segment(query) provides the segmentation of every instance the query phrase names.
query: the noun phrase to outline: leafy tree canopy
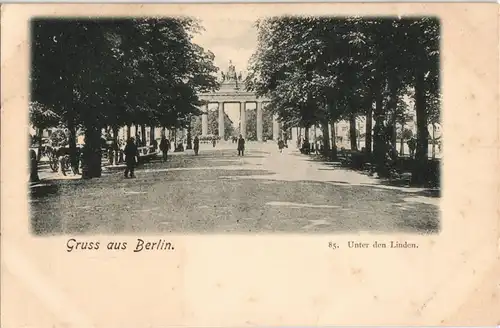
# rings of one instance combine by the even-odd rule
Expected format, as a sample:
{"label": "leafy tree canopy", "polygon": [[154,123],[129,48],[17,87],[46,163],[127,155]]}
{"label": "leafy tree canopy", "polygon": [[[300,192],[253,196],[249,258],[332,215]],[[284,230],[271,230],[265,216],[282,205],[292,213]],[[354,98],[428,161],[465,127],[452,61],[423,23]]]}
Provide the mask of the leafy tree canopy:
{"label": "leafy tree canopy", "polygon": [[117,126],[134,123],[175,127],[185,125],[191,115],[197,115],[200,103],[197,93],[218,88],[216,77],[217,68],[213,64],[214,55],[192,42],[193,35],[202,29],[196,19],[182,17],[165,19],[153,18],[123,19],[35,19],[32,23],[33,40],[32,55],[32,101],[52,110],[65,121],[73,121],[84,126]]}
{"label": "leafy tree canopy", "polygon": [[389,108],[392,100],[403,95],[415,82],[414,77],[417,69],[423,70],[425,77],[425,86],[430,105],[439,108],[439,27],[439,21],[432,18],[372,18],[350,17],[346,18],[324,17],[273,17],[257,21],[256,26],[258,30],[258,46],[250,61],[250,68],[246,83],[246,88],[271,99],[271,107],[274,113],[278,114],[282,121],[307,127],[325,120],[337,121],[355,115],[363,115],[372,105],[374,94],[379,93],[382,97],[384,108]]}

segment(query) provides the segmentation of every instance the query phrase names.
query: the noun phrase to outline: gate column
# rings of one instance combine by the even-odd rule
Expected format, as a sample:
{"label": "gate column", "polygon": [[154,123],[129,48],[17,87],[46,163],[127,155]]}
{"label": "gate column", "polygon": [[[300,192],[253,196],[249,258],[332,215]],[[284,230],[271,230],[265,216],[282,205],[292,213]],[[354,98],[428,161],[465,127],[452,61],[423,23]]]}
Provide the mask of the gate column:
{"label": "gate column", "polygon": [[224,102],[219,102],[218,107],[218,123],[219,137],[223,140],[225,135],[224,126]]}
{"label": "gate column", "polygon": [[240,133],[244,139],[245,137],[246,139],[246,113],[245,102],[241,101],[243,102],[240,102]]}

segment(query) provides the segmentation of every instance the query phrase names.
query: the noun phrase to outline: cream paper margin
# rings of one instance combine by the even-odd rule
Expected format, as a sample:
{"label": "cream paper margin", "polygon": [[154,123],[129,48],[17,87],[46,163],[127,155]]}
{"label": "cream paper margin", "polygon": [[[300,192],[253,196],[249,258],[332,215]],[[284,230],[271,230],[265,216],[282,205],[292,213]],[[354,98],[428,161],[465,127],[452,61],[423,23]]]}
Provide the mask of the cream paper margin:
{"label": "cream paper margin", "polygon": [[[3,5],[1,14],[2,134],[1,181],[2,185],[1,324],[3,328],[37,327],[99,327],[114,328],[188,326],[324,325],[489,325],[500,323],[498,247],[499,189],[498,50],[498,13],[496,4],[230,4],[165,5],[57,4]],[[287,14],[384,15],[438,15],[442,20],[442,74],[444,129],[445,133],[442,211],[442,232],[435,236],[361,234],[357,235],[193,235],[169,236],[176,248],[174,252],[135,253],[81,252],[66,253],[65,248],[66,237],[32,237],[29,232],[27,199],[25,150],[27,115],[29,60],[29,38],[28,21],[32,15],[63,16],[197,15],[202,13],[222,19],[255,19],[262,16]],[[391,239],[414,241],[421,245],[418,250],[351,250],[346,247],[347,240],[371,242]],[[101,236],[87,236],[86,240],[134,240],[139,236]],[[339,243],[343,249],[333,251],[326,246],[330,240]]]}

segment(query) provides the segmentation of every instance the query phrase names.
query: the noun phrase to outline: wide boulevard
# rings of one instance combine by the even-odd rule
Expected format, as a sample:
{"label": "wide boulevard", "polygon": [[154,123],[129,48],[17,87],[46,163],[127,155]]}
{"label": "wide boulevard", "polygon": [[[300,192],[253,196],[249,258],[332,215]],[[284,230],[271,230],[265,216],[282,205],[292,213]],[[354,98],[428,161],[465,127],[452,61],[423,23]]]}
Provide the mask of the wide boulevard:
{"label": "wide boulevard", "polygon": [[436,233],[439,229],[439,198],[425,190],[383,185],[376,179],[300,153],[291,146],[281,155],[274,143],[263,144],[249,143],[244,157],[238,157],[233,143],[215,146],[202,144],[199,156],[195,156],[191,150],[172,154],[166,164],[158,160],[141,165],[136,171],[137,179],[125,179],[120,170],[105,170],[102,178],[89,180],[73,179],[46,181],[30,189],[31,221],[33,232],[39,235],[113,233],[245,233],[249,234],[278,232],[283,233],[407,232],[412,233]]}

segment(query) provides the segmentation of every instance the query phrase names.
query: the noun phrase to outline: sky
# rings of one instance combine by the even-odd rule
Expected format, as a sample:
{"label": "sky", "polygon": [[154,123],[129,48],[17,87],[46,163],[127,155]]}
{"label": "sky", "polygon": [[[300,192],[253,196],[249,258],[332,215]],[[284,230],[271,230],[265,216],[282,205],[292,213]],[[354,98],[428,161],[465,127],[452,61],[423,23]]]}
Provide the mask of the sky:
{"label": "sky", "polygon": [[[243,71],[243,76],[246,76],[248,61],[256,48],[257,42],[257,30],[254,26],[255,22],[255,18],[246,18],[240,15],[233,17],[214,15],[207,15],[207,17],[198,17],[201,21],[204,31],[194,37],[192,41],[215,54],[215,64],[222,71],[226,71],[231,60],[237,72]],[[237,127],[239,120],[239,104],[225,104],[225,111]],[[247,104],[247,109],[254,109],[256,104]],[[215,109],[218,104],[211,104],[208,109]]]}
{"label": "sky", "polygon": [[226,71],[230,59],[234,64],[237,72],[247,70],[248,61],[256,48],[257,40],[257,31],[254,25],[256,19],[228,18],[221,18],[217,19],[213,17],[201,18],[204,31],[194,37],[193,41],[208,50],[212,51],[215,56],[215,65]]}

